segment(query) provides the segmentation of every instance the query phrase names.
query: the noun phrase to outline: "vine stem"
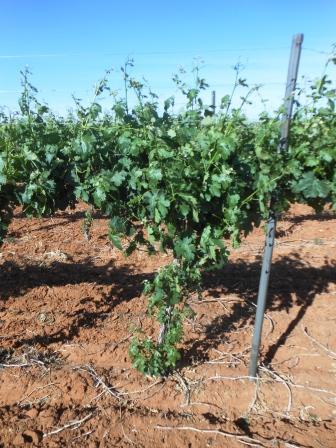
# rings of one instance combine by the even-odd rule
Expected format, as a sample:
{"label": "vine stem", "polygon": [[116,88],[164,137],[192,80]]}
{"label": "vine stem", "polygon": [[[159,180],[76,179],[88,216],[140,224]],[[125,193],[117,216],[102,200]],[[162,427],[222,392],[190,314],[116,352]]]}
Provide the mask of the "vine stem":
{"label": "vine stem", "polygon": [[[166,316],[165,323],[161,324],[159,333],[158,338],[158,343],[159,345],[164,343],[166,335],[169,329],[171,321],[171,314],[173,310],[173,306],[168,304],[165,308],[165,318]],[[175,257],[173,263],[176,264],[180,264],[181,266],[181,261],[178,261]]]}
{"label": "vine stem", "polygon": [[171,315],[172,310],[172,306],[170,305],[165,308],[165,314],[168,318],[167,321],[169,321],[162,324],[161,323],[158,339],[158,344],[163,344],[167,332],[169,328]]}

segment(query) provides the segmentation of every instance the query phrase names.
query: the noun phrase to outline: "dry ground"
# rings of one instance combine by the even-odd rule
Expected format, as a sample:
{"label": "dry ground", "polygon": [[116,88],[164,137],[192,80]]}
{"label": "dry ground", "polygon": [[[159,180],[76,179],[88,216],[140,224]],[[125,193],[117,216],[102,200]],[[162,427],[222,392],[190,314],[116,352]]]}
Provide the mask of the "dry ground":
{"label": "dry ground", "polygon": [[84,208],[80,206],[74,211],[58,213],[53,219],[24,219],[17,213],[0,255],[0,446],[83,447],[162,447],[179,448],[256,446],[261,447],[336,447],[336,217],[327,212],[317,216],[307,207],[296,205],[279,223],[261,353],[260,381],[256,384],[246,378],[247,372],[264,235],[261,229],[255,230],[231,256],[230,262],[219,274],[206,276],[203,301],[191,303],[197,317],[187,322],[183,351],[183,360],[174,374],[165,380],[144,377],[132,368],[127,351],[132,327],[141,325],[146,331],[152,332],[152,323],[146,315],[146,300],[141,296],[142,282],[170,260],[168,255],[148,256],[140,252],[125,260],[107,241],[107,221],[99,217],[94,221],[91,241],[84,240],[81,229]]}

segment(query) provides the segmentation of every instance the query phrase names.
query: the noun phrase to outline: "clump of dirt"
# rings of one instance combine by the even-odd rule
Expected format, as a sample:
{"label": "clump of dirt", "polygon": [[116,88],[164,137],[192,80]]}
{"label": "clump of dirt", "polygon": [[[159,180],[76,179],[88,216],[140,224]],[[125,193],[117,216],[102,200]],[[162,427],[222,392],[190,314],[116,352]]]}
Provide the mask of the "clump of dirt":
{"label": "clump of dirt", "polygon": [[256,229],[231,256],[229,264],[218,273],[205,275],[203,299],[190,302],[196,317],[187,321],[183,348],[183,359],[175,372],[166,379],[144,377],[132,368],[128,354],[128,344],[134,327],[141,327],[148,333],[154,334],[153,324],[146,314],[146,299],[142,296],[143,282],[151,278],[159,268],[171,260],[168,254],[149,256],[139,251],[126,259],[110,245],[107,236],[107,223],[103,216],[95,216],[90,241],[82,235],[85,206],[79,205],[76,210],[58,213],[53,219],[24,219],[18,210],[0,254],[0,441],[3,447],[34,446],[52,447],[67,446],[98,447],[236,447],[244,445],[262,447],[334,447],[336,443],[336,338],[335,334],[336,266],[336,217],[327,211],[315,216],[309,207],[296,205],[279,221],[262,343],[258,383],[251,382],[247,376],[264,237],[263,229]]}

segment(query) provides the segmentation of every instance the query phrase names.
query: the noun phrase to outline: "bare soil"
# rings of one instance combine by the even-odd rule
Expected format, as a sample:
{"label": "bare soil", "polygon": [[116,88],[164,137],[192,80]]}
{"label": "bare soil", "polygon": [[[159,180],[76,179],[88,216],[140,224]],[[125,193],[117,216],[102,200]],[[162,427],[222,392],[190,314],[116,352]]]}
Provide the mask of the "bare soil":
{"label": "bare soil", "polygon": [[140,251],[126,259],[108,243],[106,220],[98,216],[94,221],[91,240],[85,241],[81,230],[84,205],[73,211],[61,212],[51,219],[24,219],[18,210],[5,243],[0,250],[0,447],[36,446],[47,447],[164,447],[177,448],[254,446],[259,447],[316,447],[335,448],[336,441],[336,217],[327,211],[317,216],[309,207],[296,205],[279,222],[262,344],[258,384],[248,380],[247,375],[264,236],[263,229],[256,229],[230,257],[230,263],[218,273],[206,275],[202,301],[194,300],[190,303],[197,316],[187,322],[183,347],[183,359],[175,373],[165,379],[144,377],[133,369],[128,354],[128,346],[133,328],[141,326],[146,332],[155,334],[156,328],[146,314],[146,300],[141,294],[144,281],[170,260],[169,255],[148,256]]}

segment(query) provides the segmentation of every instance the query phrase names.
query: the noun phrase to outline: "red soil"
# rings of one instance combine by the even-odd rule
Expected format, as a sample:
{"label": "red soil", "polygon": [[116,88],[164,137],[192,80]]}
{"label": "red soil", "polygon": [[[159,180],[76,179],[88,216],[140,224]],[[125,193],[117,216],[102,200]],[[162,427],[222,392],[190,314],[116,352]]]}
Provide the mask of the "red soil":
{"label": "red soil", "polygon": [[146,315],[146,299],[141,296],[142,282],[170,260],[168,255],[149,256],[139,252],[126,259],[108,243],[106,219],[95,218],[90,241],[84,240],[81,230],[84,206],[80,206],[74,211],[59,213],[52,219],[25,219],[17,213],[0,255],[0,446],[87,447],[176,447],[180,448],[257,446],[266,447],[336,447],[336,441],[336,269],[336,217],[328,212],[315,216],[308,207],[296,206],[279,222],[261,352],[260,381],[257,385],[246,378],[247,373],[264,236],[261,229],[255,230],[231,256],[229,264],[219,273],[205,276],[204,301],[194,301],[191,305],[196,313],[195,319],[187,322],[183,350],[183,361],[175,374],[164,380],[144,377],[132,368],[128,354],[128,346],[132,327],[140,325],[147,332],[155,332],[153,324]]}

